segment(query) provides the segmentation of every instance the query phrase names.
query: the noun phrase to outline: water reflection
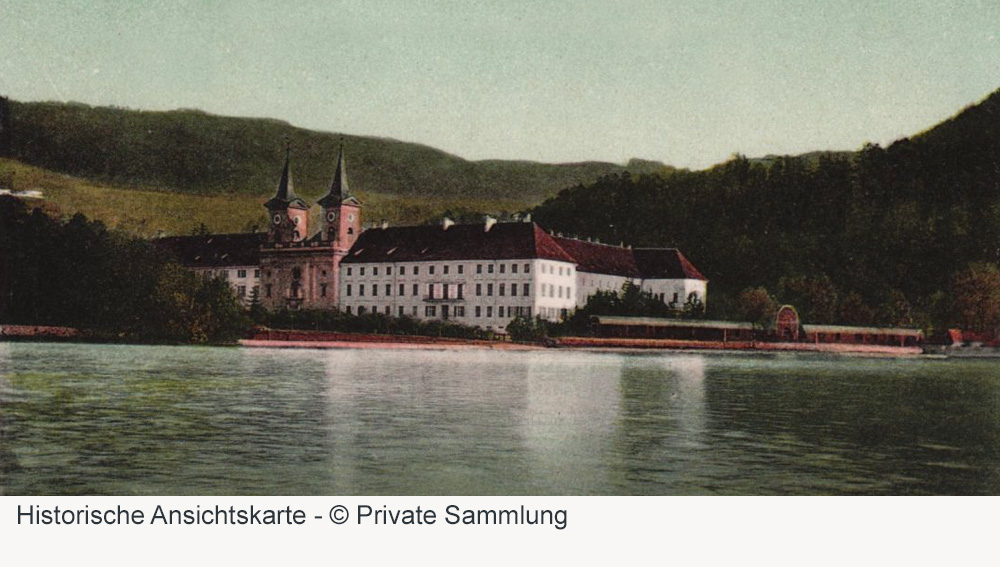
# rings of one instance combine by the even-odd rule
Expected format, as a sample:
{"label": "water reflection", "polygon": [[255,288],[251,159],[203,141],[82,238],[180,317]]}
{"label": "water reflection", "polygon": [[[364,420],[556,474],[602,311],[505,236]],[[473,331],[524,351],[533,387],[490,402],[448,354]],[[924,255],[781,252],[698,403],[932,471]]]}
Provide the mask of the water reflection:
{"label": "water reflection", "polygon": [[370,350],[260,350],[181,347],[0,343],[0,491],[11,494],[846,494],[1000,493],[1000,379],[991,363],[980,361],[872,360],[808,356],[626,355],[554,351],[522,353]]}

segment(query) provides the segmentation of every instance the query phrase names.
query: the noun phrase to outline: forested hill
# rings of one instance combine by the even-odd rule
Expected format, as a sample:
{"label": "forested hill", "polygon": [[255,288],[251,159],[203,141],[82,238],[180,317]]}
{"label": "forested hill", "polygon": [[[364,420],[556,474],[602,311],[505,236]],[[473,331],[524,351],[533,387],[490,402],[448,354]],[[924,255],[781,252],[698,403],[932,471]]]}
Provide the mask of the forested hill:
{"label": "forested hill", "polygon": [[711,279],[709,308],[718,316],[735,315],[738,291],[762,285],[779,301],[795,303],[812,322],[908,324],[947,320],[946,302],[970,263],[982,263],[975,268],[995,274],[1000,254],[1000,91],[928,131],[883,148],[870,144],[854,154],[775,158],[766,163],[739,156],[704,172],[677,172],[667,175],[612,175],[593,183],[564,190],[534,211],[541,224],[564,233],[596,236],[607,242],[647,246],[677,246]]}
{"label": "forested hill", "polygon": [[[332,177],[339,144],[345,142],[352,186],[377,195],[515,201],[534,205],[565,187],[624,171],[625,166],[600,162],[549,164],[524,161],[470,161],[426,146],[382,138],[344,135],[306,130],[276,120],[224,117],[193,110],[154,112],[90,106],[74,103],[27,103],[7,101],[7,123],[0,136],[0,156],[92,181],[126,187],[164,190],[203,195],[233,194],[262,196],[273,191],[284,155],[283,148],[286,135],[293,149],[293,170],[296,187],[305,195],[320,195]],[[635,160],[627,168],[633,172],[651,172],[666,168],[663,164]]]}

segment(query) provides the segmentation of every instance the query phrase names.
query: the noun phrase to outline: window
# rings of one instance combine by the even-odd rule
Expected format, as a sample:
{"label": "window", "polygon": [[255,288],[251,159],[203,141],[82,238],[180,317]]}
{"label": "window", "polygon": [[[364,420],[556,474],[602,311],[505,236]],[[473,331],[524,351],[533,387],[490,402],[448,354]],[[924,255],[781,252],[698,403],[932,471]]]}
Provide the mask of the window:
{"label": "window", "polygon": [[413,285],[412,283],[412,295],[416,297],[419,293],[419,284],[414,283]]}
{"label": "window", "polygon": [[346,312],[349,316],[350,315],[352,314],[352,306],[348,305],[347,307],[346,305]]}
{"label": "window", "polygon": [[512,297],[517,296],[517,284],[512,284],[511,287],[511,295]]}
{"label": "window", "polygon": [[525,283],[523,284],[522,295],[525,296],[529,296],[530,294],[529,289],[530,291],[530,285],[529,283]]}
{"label": "window", "polygon": [[393,267],[389,266],[387,267],[386,268],[386,275],[388,276],[392,275],[392,268]]}
{"label": "window", "polygon": [[482,264],[477,264],[476,271],[477,274],[482,274]]}
{"label": "window", "polygon": [[486,311],[486,316],[488,317],[492,317],[493,315],[493,310],[492,306],[487,306]]}
{"label": "window", "polygon": [[365,289],[364,284],[359,284],[358,290],[359,292],[359,296],[363,296],[366,294],[364,293]]}
{"label": "window", "polygon": [[527,274],[530,273],[530,265],[529,263],[525,263],[523,266],[523,273]]}
{"label": "window", "polygon": [[[360,276],[364,276],[365,274],[365,267],[360,267],[359,274]],[[361,310],[359,307],[359,312],[360,314]]]}
{"label": "window", "polygon": [[563,296],[563,286],[558,286],[558,298],[562,298]]}
{"label": "window", "polygon": [[413,269],[413,275],[419,275],[419,266],[414,266]]}
{"label": "window", "polygon": [[504,264],[500,264],[499,269],[499,273],[503,274],[505,273],[506,265]]}
{"label": "window", "polygon": [[406,275],[406,267],[404,266],[400,266],[399,271],[399,275],[404,276]]}
{"label": "window", "polygon": [[391,284],[385,284],[385,295],[387,296],[391,296]]}
{"label": "window", "polygon": [[379,272],[379,270],[378,266],[376,266],[372,268],[372,275],[374,276],[378,276]]}
{"label": "window", "polygon": [[260,278],[260,269],[255,269],[254,272],[254,277],[256,278]]}
{"label": "window", "polygon": [[430,275],[434,275],[435,273],[435,266],[431,265],[430,267],[429,265],[429,273]]}
{"label": "window", "polygon": [[384,312],[386,316],[389,316],[391,312],[390,310],[390,306],[386,305],[384,309]]}
{"label": "window", "polygon": [[505,287],[506,287],[504,283],[500,283],[499,286],[499,296],[505,296]]}
{"label": "window", "polygon": [[349,267],[347,269],[347,275],[350,276],[352,275],[352,269],[353,268]]}
{"label": "window", "polygon": [[503,318],[504,316],[504,306],[499,306],[498,309],[498,317]]}
{"label": "window", "polygon": [[378,289],[377,284],[372,284],[372,296],[377,296],[378,292]]}
{"label": "window", "polygon": [[418,307],[416,306],[412,306],[412,315],[413,317],[417,317],[418,313]]}
{"label": "window", "polygon": [[405,284],[399,284],[399,291],[398,295],[400,296],[404,296],[405,294]]}
{"label": "window", "polygon": [[238,294],[241,298],[246,296],[246,286],[244,285],[240,285],[242,286],[238,286]]}
{"label": "window", "polygon": [[436,306],[426,306],[425,309],[425,316],[430,317],[435,317],[436,315]]}
{"label": "window", "polygon": [[268,283],[265,287],[265,297],[271,298],[272,294],[272,285]]}
{"label": "window", "polygon": [[321,270],[321,273],[322,277],[326,277],[327,275],[327,271],[325,270]]}
{"label": "window", "polygon": [[444,275],[448,275],[449,273],[449,267],[448,265],[444,265],[443,268],[443,273]]}
{"label": "window", "polygon": [[320,296],[322,297],[326,297],[327,293],[327,285],[326,283],[322,283],[321,285],[320,283]]}
{"label": "window", "polygon": [[481,306],[475,306],[475,317],[481,317]]}
{"label": "window", "polygon": [[494,266],[495,265],[491,264],[487,266],[487,270],[490,274],[494,273]]}
{"label": "window", "polygon": [[465,317],[465,307],[463,306],[455,306],[454,309],[454,316],[457,317]]}
{"label": "window", "polygon": [[252,289],[252,296],[256,298],[257,297],[259,296],[259,292],[260,292],[259,286],[253,286]]}
{"label": "window", "polygon": [[430,300],[434,298],[434,285],[432,284],[428,284],[427,287],[427,296]]}
{"label": "window", "polygon": [[511,271],[513,274],[517,274],[518,272],[518,265],[516,264],[512,264],[511,267]]}
{"label": "window", "polygon": [[398,309],[398,316],[400,317],[404,316],[404,308],[403,306],[399,306]]}
{"label": "window", "polygon": [[267,278],[271,278],[272,274],[270,270],[266,272],[266,276]]}
{"label": "window", "polygon": [[450,285],[446,284],[442,284],[442,288],[443,292],[442,297],[444,299],[449,299],[449,297]]}
{"label": "window", "polygon": [[463,299],[464,297],[464,284],[458,284],[457,287],[457,296],[455,296],[459,299]]}
{"label": "window", "polygon": [[482,284],[478,283],[477,282],[475,290],[476,288],[475,295],[477,296],[481,296],[482,294]]}
{"label": "window", "polygon": [[463,268],[465,267],[462,265],[457,265],[457,273],[461,276],[464,272]]}
{"label": "window", "polygon": [[488,284],[487,285],[487,296],[492,296],[493,294],[493,285],[494,284],[490,283]]}
{"label": "window", "polygon": [[237,277],[240,278],[244,278],[248,275],[246,269],[240,269],[238,270],[237,271]]}
{"label": "window", "polygon": [[346,287],[346,296],[352,296],[352,286],[351,284],[347,284]]}
{"label": "window", "polygon": [[358,309],[358,315],[364,315],[366,311],[366,308],[363,306],[359,306]]}

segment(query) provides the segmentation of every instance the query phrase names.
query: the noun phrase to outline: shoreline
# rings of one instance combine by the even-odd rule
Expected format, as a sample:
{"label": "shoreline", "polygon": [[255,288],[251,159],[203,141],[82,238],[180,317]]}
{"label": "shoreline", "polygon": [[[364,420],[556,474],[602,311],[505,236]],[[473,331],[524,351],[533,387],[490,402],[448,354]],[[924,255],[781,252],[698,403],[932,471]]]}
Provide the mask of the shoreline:
{"label": "shoreline", "polygon": [[883,345],[861,345],[834,343],[762,343],[632,339],[613,339],[578,337],[566,337],[551,339],[545,344],[535,344],[429,337],[382,335],[354,335],[346,333],[324,333],[303,331],[283,332],[266,333],[266,338],[241,339],[238,345],[247,348],[371,349],[410,350],[442,350],[568,351],[638,353],[660,353],[665,352],[739,354],[811,353],[842,355],[894,357],[918,357],[926,354],[922,347],[899,347]]}

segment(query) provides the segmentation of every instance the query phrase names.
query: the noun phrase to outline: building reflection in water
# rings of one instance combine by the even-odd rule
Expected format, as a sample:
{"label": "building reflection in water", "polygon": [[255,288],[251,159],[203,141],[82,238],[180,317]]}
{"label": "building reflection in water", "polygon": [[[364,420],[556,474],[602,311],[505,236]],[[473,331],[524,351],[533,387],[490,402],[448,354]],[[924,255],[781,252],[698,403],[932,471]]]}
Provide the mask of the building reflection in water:
{"label": "building reflection in water", "polygon": [[518,431],[527,399],[525,380],[528,359],[523,356],[506,356],[484,351],[347,350],[326,352],[326,410],[330,428],[329,443],[331,456],[332,490],[346,493],[467,494],[507,494],[524,492],[523,480],[529,474],[523,455],[522,438]]}
{"label": "building reflection in water", "polygon": [[697,355],[630,356],[623,367],[620,378],[621,400],[620,418],[617,422],[610,461],[614,477],[610,492],[630,493],[681,493],[698,492],[688,479],[695,477],[692,470],[700,466],[706,449],[705,358]]}

